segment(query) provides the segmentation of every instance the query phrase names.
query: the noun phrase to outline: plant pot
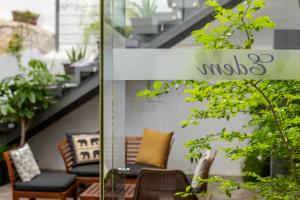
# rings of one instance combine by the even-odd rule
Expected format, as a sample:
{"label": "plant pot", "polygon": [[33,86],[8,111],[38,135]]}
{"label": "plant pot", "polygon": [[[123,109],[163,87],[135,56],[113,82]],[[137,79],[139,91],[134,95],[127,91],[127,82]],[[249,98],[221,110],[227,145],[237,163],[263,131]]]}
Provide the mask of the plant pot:
{"label": "plant pot", "polygon": [[64,69],[66,74],[70,75],[74,75],[75,73],[74,67],[69,66],[72,64],[68,63],[63,63]]}
{"label": "plant pot", "polygon": [[0,160],[0,186],[1,186],[5,185],[8,181],[8,177],[7,176],[8,174],[6,164],[3,160]]}
{"label": "plant pot", "polygon": [[17,11],[12,11],[13,19],[14,21],[27,23],[29,24],[36,25],[39,17],[39,15],[35,16],[28,16],[23,13],[25,12]]}

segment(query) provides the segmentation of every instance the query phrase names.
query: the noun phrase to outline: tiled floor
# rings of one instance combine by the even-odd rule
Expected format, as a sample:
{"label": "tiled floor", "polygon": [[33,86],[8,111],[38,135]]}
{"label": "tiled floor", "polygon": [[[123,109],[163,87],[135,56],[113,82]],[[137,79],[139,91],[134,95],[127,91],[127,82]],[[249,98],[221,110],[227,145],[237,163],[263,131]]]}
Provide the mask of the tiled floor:
{"label": "tiled floor", "polygon": [[[0,187],[0,200],[12,200],[11,193],[9,185],[5,185],[5,186]],[[251,198],[251,193],[247,191],[238,191],[236,192],[235,192],[230,200],[245,200],[249,199],[250,196]],[[218,194],[214,195],[213,196],[211,200],[225,200],[230,199],[223,195],[216,195]],[[209,191],[212,191],[217,188],[216,187],[212,185],[209,187]],[[201,200],[204,200],[208,198],[206,198],[201,198]],[[23,199],[21,200],[26,200],[24,199]],[[44,199],[42,200],[47,200],[45,199]]]}
{"label": "tiled floor", "polygon": [[9,185],[5,185],[5,186],[0,187],[0,200],[11,200],[12,198],[11,199],[11,194],[10,190]]}

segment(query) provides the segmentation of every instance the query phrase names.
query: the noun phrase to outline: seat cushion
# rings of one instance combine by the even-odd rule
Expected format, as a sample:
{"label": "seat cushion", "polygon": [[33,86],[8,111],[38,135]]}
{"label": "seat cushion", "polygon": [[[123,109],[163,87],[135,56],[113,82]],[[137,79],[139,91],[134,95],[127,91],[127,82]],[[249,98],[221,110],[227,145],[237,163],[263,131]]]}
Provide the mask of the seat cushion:
{"label": "seat cushion", "polygon": [[129,168],[130,170],[130,172],[126,174],[126,178],[137,178],[139,171],[144,168],[152,168],[156,169],[158,168],[154,166],[146,165],[137,163],[135,164],[126,164],[126,168]]}
{"label": "seat cushion", "polygon": [[70,172],[73,174],[78,175],[76,176],[93,177],[99,177],[99,173],[100,167],[99,169],[99,164],[87,164],[85,165],[80,165],[73,168]]}
{"label": "seat cushion", "polygon": [[30,181],[26,182],[17,181],[14,186],[16,191],[28,191],[47,192],[63,192],[67,190],[71,185],[75,183],[76,179],[76,175],[68,174],[60,172],[42,172],[41,174],[35,177]]}

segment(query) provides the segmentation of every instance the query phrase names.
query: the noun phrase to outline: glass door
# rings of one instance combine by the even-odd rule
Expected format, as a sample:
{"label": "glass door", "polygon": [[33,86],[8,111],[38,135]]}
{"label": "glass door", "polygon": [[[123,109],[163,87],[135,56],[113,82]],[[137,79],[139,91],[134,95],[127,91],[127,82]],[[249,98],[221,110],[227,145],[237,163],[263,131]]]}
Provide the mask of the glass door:
{"label": "glass door", "polygon": [[102,160],[101,161],[103,164],[100,170],[104,175],[104,179],[101,179],[102,188],[100,188],[101,199],[124,199],[125,179],[125,156],[124,152],[125,146],[124,138],[125,114],[125,86],[123,81],[114,81],[113,70],[114,70],[113,63],[113,50],[116,46],[120,45],[118,27],[123,27],[125,10],[123,1],[117,0],[112,1],[104,0],[100,2],[100,7],[103,6],[100,12],[104,14],[100,16],[100,23],[102,30],[100,30],[100,47],[101,55],[100,59],[101,63],[100,82],[100,114],[101,134],[103,150]]}

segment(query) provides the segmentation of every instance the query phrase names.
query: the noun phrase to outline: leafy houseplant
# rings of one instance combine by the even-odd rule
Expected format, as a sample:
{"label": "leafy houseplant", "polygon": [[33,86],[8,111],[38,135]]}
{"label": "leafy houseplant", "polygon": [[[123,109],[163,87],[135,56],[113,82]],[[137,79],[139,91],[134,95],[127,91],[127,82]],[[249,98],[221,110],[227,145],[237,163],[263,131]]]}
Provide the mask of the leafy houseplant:
{"label": "leafy houseplant", "polygon": [[[186,158],[191,160],[192,162],[201,158],[203,150],[212,148],[211,143],[215,141],[223,141],[229,143],[236,141],[242,142],[249,141],[246,146],[229,147],[220,149],[224,151],[227,158],[231,160],[243,159],[248,157],[265,158],[272,156],[278,159],[287,161],[289,173],[285,176],[271,176],[263,177],[250,167],[243,174],[247,177],[252,177],[256,181],[242,183],[226,180],[221,177],[212,177],[200,182],[205,183],[220,182],[220,190],[215,192],[223,192],[230,198],[233,191],[241,189],[253,190],[257,193],[256,197],[271,200],[288,199],[295,200],[300,198],[300,181],[299,176],[300,156],[299,152],[300,140],[300,107],[299,103],[300,97],[300,81],[292,80],[243,80],[221,81],[213,83],[195,80],[185,81],[178,80],[169,82],[155,81],[152,90],[147,88],[136,95],[141,96],[153,97],[166,94],[182,85],[185,89],[184,93],[188,96],[184,100],[189,103],[198,102],[205,102],[205,108],[193,108],[188,119],[182,122],[182,127],[200,124],[202,119],[212,118],[229,120],[239,113],[250,114],[252,118],[247,125],[255,130],[251,133],[246,133],[238,131],[228,131],[224,128],[216,133],[210,133],[203,137],[186,142],[185,146],[188,150]],[[217,0],[208,0],[205,4],[215,8],[214,17],[220,26],[212,27],[208,23],[204,29],[193,31],[193,35],[197,42],[203,44],[204,49],[251,49],[254,41],[254,32],[267,28],[273,28],[276,24],[267,16],[255,16],[256,12],[265,6],[265,0],[247,0],[243,3],[238,5],[236,11],[222,7]],[[231,38],[237,33],[245,34],[244,40],[237,43]],[[189,187],[186,191],[177,194],[185,196],[195,192]]]}
{"label": "leafy houseplant", "polygon": [[69,61],[69,63],[72,63],[70,64],[74,63],[84,57],[85,57],[86,52],[86,48],[77,47],[77,48],[72,47],[72,49],[70,50],[66,50],[66,53],[68,57]]}
{"label": "leafy houseplant", "polygon": [[0,145],[0,186],[2,186],[6,184],[7,182],[7,170],[5,162],[3,158],[3,155],[2,154],[10,148],[6,145]]}
{"label": "leafy houseplant", "polygon": [[50,94],[49,87],[56,86],[62,84],[67,80],[67,76],[63,75],[56,75],[51,73],[48,69],[46,64],[39,60],[33,59],[28,62],[28,66],[24,66],[20,65],[20,69],[22,74],[18,74],[14,76],[3,79],[0,82],[0,123],[11,122],[20,123],[20,145],[24,145],[26,137],[26,133],[30,125],[31,120],[40,112],[47,109],[50,105],[56,102],[55,98]]}
{"label": "leafy houseplant", "polygon": [[66,50],[67,58],[68,56],[69,63],[65,63],[63,64],[65,69],[65,72],[68,74],[72,74],[74,73],[74,69],[70,67],[70,65],[81,59],[85,57],[86,53],[86,48],[77,47],[77,48],[72,47],[71,50]]}
{"label": "leafy houseplant", "polygon": [[14,10],[13,12],[12,10],[13,20],[15,21],[22,22],[34,25],[36,25],[39,17],[39,14],[33,12],[28,10],[26,11],[20,11]]}

